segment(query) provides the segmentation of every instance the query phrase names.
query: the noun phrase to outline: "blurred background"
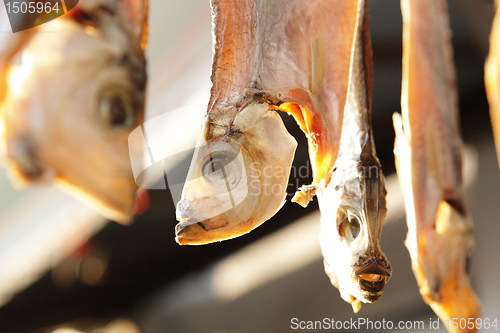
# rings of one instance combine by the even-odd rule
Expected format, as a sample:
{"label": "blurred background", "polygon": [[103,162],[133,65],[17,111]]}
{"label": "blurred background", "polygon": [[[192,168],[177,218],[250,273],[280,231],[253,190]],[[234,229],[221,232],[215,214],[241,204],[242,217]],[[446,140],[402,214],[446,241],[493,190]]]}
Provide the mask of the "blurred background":
{"label": "blurred background", "polygon": [[[125,226],[104,219],[74,199],[53,188],[41,188],[19,191],[12,188],[4,170],[0,168],[0,332],[77,333],[196,332],[225,333],[268,332],[291,332],[291,318],[305,321],[332,318],[339,320],[366,318],[373,320],[411,321],[424,320],[426,331],[430,331],[429,320],[437,318],[420,297],[404,241],[406,234],[403,203],[394,172],[392,114],[400,110],[402,27],[399,0],[369,0],[375,71],[373,99],[373,125],[377,151],[387,178],[389,214],[383,230],[381,244],[393,267],[393,274],[380,301],[371,305],[364,305],[358,314],[353,313],[350,305],[343,301],[325,274],[319,244],[319,216],[316,200],[306,209],[289,202],[271,219],[248,235],[228,241],[202,246],[179,246],[174,242],[175,207],[169,190],[149,190],[149,209],[137,216],[131,225]],[[483,303],[483,318],[500,318],[500,290],[498,286],[500,243],[496,238],[500,233],[500,180],[483,83],[483,67],[488,48],[488,36],[494,12],[493,0],[451,0],[449,5],[459,89],[463,136],[467,146],[465,169],[469,205],[475,224],[476,247],[471,260],[471,274],[474,287]],[[211,20],[208,0],[150,0],[150,36],[147,54],[149,75],[147,109],[149,118],[180,107],[195,105],[202,118],[209,98],[211,57]],[[307,143],[292,117],[283,116],[286,126],[299,143],[294,163],[297,168],[308,164]],[[290,195],[311,177],[291,177]]]}

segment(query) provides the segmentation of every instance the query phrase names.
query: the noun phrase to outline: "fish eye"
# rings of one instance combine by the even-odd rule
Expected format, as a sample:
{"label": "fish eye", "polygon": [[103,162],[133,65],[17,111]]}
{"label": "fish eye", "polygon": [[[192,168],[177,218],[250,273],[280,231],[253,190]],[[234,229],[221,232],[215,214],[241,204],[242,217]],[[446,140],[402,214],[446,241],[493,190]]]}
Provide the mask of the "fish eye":
{"label": "fish eye", "polygon": [[242,174],[241,166],[237,159],[237,158],[226,152],[220,152],[216,153],[212,153],[207,156],[202,166],[202,174],[205,179],[211,183],[219,183],[223,181],[232,189],[238,184]]}
{"label": "fish eye", "polygon": [[114,90],[104,94],[101,98],[99,106],[99,114],[101,119],[104,123],[107,126],[117,130],[125,130],[130,128],[135,122],[135,114],[131,98],[124,92],[119,90]]}
{"label": "fish eye", "polygon": [[91,13],[83,11],[78,11],[73,14],[75,22],[85,26],[92,26],[97,27],[98,25],[98,20],[97,16]]}
{"label": "fish eye", "polygon": [[339,233],[343,237],[345,237],[352,240],[356,239],[360,233],[361,229],[361,226],[359,218],[356,215],[345,212],[342,212],[340,216]]}
{"label": "fish eye", "polygon": [[361,228],[361,226],[359,220],[356,216],[349,216],[349,221],[351,234],[354,240],[359,235]]}

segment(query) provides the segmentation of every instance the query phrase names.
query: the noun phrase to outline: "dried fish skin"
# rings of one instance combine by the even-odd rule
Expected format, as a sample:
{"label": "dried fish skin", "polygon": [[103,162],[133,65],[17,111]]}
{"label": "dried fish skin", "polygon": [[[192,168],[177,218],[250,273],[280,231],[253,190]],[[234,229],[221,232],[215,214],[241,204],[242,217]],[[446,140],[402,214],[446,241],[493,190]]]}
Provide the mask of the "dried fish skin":
{"label": "dried fish skin", "polygon": [[[480,317],[481,309],[480,301],[472,288],[466,269],[466,262],[474,246],[472,219],[467,211],[465,194],[462,182],[462,141],[460,133],[458,102],[446,1],[429,1],[401,0],[403,16],[403,66],[402,117],[396,113],[393,118],[396,133],[395,154],[397,171],[405,201],[408,230],[406,244],[412,260],[412,268],[424,300],[443,321],[455,318],[475,319]],[[477,329],[468,326],[464,329],[449,327],[450,332],[473,332]]]}
{"label": "dried fish skin", "polygon": [[[357,1],[342,1],[334,2],[327,0],[306,1],[302,0],[279,0],[275,1],[253,0],[237,0],[229,2],[212,0],[214,23],[214,62],[212,74],[213,87],[209,107],[209,114],[214,110],[222,110],[236,103],[242,105],[246,103],[245,94],[256,95],[267,100],[272,109],[286,112],[294,116],[300,127],[309,139],[309,149],[313,167],[314,179],[313,185],[328,176],[337,157],[343,115],[348,85],[350,62],[357,9]],[[222,117],[221,112],[216,112],[216,117]]]}

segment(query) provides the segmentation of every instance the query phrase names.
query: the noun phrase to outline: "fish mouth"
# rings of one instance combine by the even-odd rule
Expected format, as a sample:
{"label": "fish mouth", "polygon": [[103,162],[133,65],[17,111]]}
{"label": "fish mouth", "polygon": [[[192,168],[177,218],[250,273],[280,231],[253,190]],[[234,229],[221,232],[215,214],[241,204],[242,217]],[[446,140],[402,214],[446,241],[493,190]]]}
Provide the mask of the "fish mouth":
{"label": "fish mouth", "polygon": [[184,218],[178,220],[180,221],[175,227],[176,240],[179,245],[192,244],[196,239],[200,238],[200,234],[204,234],[207,230],[206,226],[202,223],[197,221],[196,219],[190,218]]}
{"label": "fish mouth", "polygon": [[185,218],[187,219],[183,219],[176,225],[175,229],[176,231],[176,235],[179,235],[186,232],[192,224],[193,225],[197,225],[206,231],[209,231],[217,228],[212,227],[206,223],[200,222],[197,220],[193,218]]}
{"label": "fish mouth", "polygon": [[196,218],[196,212],[190,207],[188,202],[180,201],[177,208],[177,219],[179,222],[175,227],[176,237],[192,238],[204,231],[207,231],[211,229],[206,224],[202,223],[202,219]]}
{"label": "fish mouth", "polygon": [[205,244],[219,240],[224,236],[224,232],[216,229],[224,228],[228,224],[227,222],[221,225],[217,225],[215,226],[210,224],[211,219],[200,221],[195,218],[181,218],[179,223],[175,226],[176,238],[177,243],[181,245],[200,245]]}
{"label": "fish mouth", "polygon": [[185,218],[178,220],[180,221],[175,227],[176,236],[182,236],[190,233],[191,229],[195,228],[196,229],[200,228],[201,227],[204,231],[208,231],[213,228],[211,228],[207,225],[193,218]]}
{"label": "fish mouth", "polygon": [[391,275],[392,271],[392,267],[386,258],[380,254],[376,256],[361,256],[358,260],[358,262],[355,267],[355,279],[356,279],[360,289],[364,292],[362,295],[365,300],[372,303],[380,299],[384,290],[385,286]]}
{"label": "fish mouth", "polygon": [[180,222],[175,226],[175,230],[176,236],[180,236],[185,230],[189,225],[197,223],[197,222],[187,218],[184,218],[179,220]]}

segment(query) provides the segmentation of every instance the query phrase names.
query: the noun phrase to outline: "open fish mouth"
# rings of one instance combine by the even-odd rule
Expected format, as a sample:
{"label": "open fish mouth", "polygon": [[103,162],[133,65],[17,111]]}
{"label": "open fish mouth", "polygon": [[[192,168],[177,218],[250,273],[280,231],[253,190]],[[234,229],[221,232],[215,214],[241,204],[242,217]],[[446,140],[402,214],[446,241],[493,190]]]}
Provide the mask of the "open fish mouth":
{"label": "open fish mouth", "polygon": [[359,287],[363,292],[362,297],[367,301],[371,303],[380,299],[384,290],[386,284],[391,276],[392,268],[389,262],[385,257],[385,255],[377,254],[370,254],[369,256],[365,255],[360,256],[357,263],[354,268],[355,272],[355,279],[357,282]]}
{"label": "open fish mouth", "polygon": [[182,234],[185,229],[191,225],[200,223],[197,220],[189,218],[184,218],[179,220],[180,222],[175,226],[175,230],[176,236],[178,236]]}
{"label": "open fish mouth", "polygon": [[185,215],[177,219],[180,222],[175,226],[176,242],[181,245],[185,245],[189,244],[196,245],[206,244],[208,242],[218,241],[221,238],[231,238],[231,234],[230,227],[228,231],[229,221],[225,217],[225,213],[211,218],[207,218]]}
{"label": "open fish mouth", "polygon": [[[182,236],[188,233],[190,229],[202,228],[203,230],[207,231],[223,227],[225,226],[221,226],[213,227],[207,223],[203,223],[203,221],[198,221],[197,219],[193,218],[183,218],[185,219],[181,219],[179,223],[177,224],[175,228],[176,236]],[[208,219],[204,221],[211,221]]]}

